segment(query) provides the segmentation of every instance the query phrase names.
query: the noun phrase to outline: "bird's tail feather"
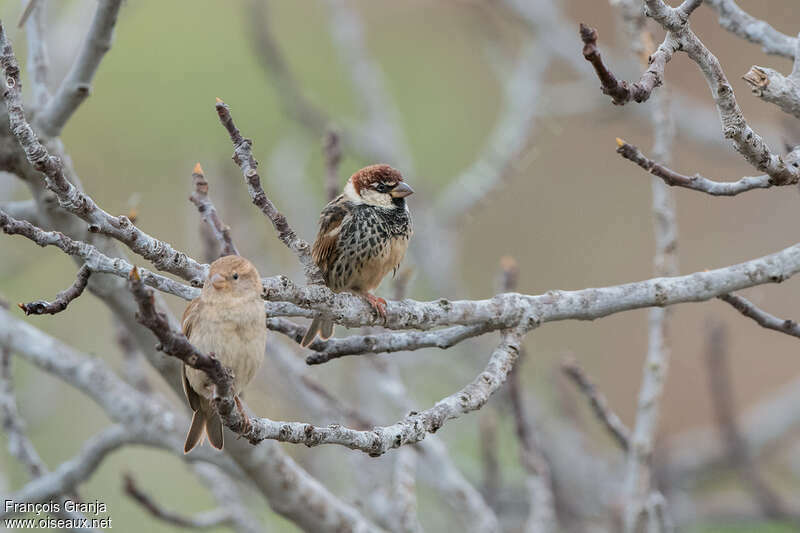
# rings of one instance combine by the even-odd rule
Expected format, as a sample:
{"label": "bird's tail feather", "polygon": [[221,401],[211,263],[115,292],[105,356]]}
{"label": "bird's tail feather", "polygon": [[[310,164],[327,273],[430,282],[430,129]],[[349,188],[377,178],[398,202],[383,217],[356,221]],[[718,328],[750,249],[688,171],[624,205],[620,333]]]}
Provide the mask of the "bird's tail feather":
{"label": "bird's tail feather", "polygon": [[198,445],[202,443],[207,434],[210,444],[215,448],[221,450],[224,443],[222,422],[219,416],[210,405],[204,405],[200,409],[194,412],[184,447],[184,454],[188,453]]}
{"label": "bird's tail feather", "polygon": [[201,444],[204,438],[205,418],[202,411],[199,410],[194,412],[185,443],[184,450],[184,454],[188,453],[199,444]]}
{"label": "bird's tail feather", "polygon": [[206,422],[205,429],[211,445],[218,450],[222,450],[224,442],[223,433],[223,426],[220,417],[214,410],[205,414],[206,418]]}
{"label": "bird's tail feather", "polygon": [[334,323],[331,321],[318,316],[319,317],[314,318],[301,342],[301,346],[305,347],[311,344],[318,334],[323,340],[325,340],[331,337],[333,332]]}

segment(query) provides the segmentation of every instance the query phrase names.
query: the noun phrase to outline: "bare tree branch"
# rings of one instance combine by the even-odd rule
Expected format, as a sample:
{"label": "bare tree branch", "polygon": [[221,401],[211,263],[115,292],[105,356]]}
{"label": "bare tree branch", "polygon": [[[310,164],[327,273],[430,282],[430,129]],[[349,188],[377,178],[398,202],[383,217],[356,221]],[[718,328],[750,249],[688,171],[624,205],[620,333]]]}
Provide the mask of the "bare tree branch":
{"label": "bare tree branch", "polygon": [[147,377],[144,366],[146,363],[144,356],[139,349],[129,330],[116,316],[114,321],[115,339],[121,350],[123,362],[122,374],[126,382],[141,392],[146,393],[152,392],[153,388]]}
{"label": "bare tree branch", "polygon": [[197,208],[201,216],[213,233],[216,240],[220,243],[222,256],[229,255],[239,255],[231,237],[230,228],[224,224],[220,218],[214,205],[208,195],[209,184],[206,180],[200,163],[197,163],[193,169],[192,176],[194,191],[189,199]]}
{"label": "bare tree branch", "polygon": [[734,0],[706,0],[706,4],[717,13],[720,26],[740,37],[756,44],[761,45],[763,52],[790,58],[795,57],[797,39],[784,34],[776,30],[767,23],[750,15],[740,8]]}
{"label": "bare tree branch", "polygon": [[[327,341],[317,340],[308,347],[316,352],[306,357],[306,363],[310,365],[321,364],[342,357],[350,355],[363,355],[415,350],[432,347],[447,349],[467,339],[484,334],[493,329],[482,325],[460,326],[425,332],[419,331],[390,332],[374,334],[349,336],[344,338],[328,339]],[[270,323],[271,327],[280,323],[281,332],[285,333],[296,341],[298,333],[302,339],[304,328],[287,321],[277,322],[273,319]]]}
{"label": "bare tree branch", "polygon": [[539,107],[538,103],[544,84],[544,76],[551,59],[551,55],[542,53],[542,45],[539,39],[532,38],[523,47],[513,69],[503,84],[503,109],[481,152],[472,164],[451,181],[443,192],[438,195],[436,214],[452,224],[501,185],[516,168],[536,129],[536,118]]}
{"label": "bare tree branch", "polygon": [[544,533],[558,530],[558,523],[555,511],[555,507],[551,469],[547,459],[541,450],[536,437],[531,427],[524,403],[524,398],[519,381],[519,374],[520,364],[526,355],[524,349],[520,349],[520,360],[511,372],[508,379],[508,387],[519,446],[520,461],[527,474],[526,482],[530,498],[530,507],[528,516],[525,526],[526,533]]}
{"label": "bare tree branch", "polygon": [[154,332],[161,342],[161,349],[166,353],[179,358],[189,366],[205,371],[216,387],[215,406],[224,424],[254,444],[269,439],[315,446],[322,444],[338,444],[376,456],[381,455],[390,449],[421,441],[428,433],[437,431],[447,420],[480,408],[505,380],[516,359],[521,339],[528,330],[535,326],[535,321],[525,319],[515,329],[504,334],[501,342],[492,355],[485,371],[463,389],[441,400],[433,407],[420,413],[413,413],[391,426],[374,428],[367,432],[336,425],[323,428],[300,422],[281,422],[263,418],[251,418],[249,428],[241,413],[236,409],[232,393],[230,372],[222,366],[216,358],[199,352],[182,334],[172,331],[165,319],[156,312],[152,303],[152,292],[143,285],[134,268],[130,278],[130,287],[139,305],[139,320]]}
{"label": "bare tree branch", "polygon": [[629,450],[630,436],[630,430],[610,407],[606,398],[587,375],[574,359],[569,359],[562,362],[562,370],[571,380],[589,401],[594,413],[623,451]]}
{"label": "bare tree branch", "polygon": [[81,295],[86,287],[92,271],[88,266],[84,265],[78,271],[76,281],[68,288],[63,291],[58,293],[55,300],[51,302],[40,300],[28,303],[21,303],[17,306],[24,311],[26,315],[56,314],[66,309],[69,304]]}
{"label": "bare tree branch", "polygon": [[12,383],[11,368],[11,356],[10,349],[3,345],[0,349],[0,413],[2,417],[2,426],[8,440],[9,451],[28,471],[29,477],[34,478],[38,477],[48,469],[26,434],[24,423],[18,410]]}
{"label": "bare tree branch", "polygon": [[228,107],[221,99],[217,98],[216,109],[223,127],[227,130],[234,147],[233,159],[240,168],[246,180],[252,201],[267,217],[272,223],[278,233],[279,238],[298,258],[303,268],[308,283],[319,283],[322,279],[319,269],[312,259],[309,244],[298,237],[289,225],[284,215],[279,212],[263,190],[257,170],[258,163],[252,155],[252,141],[243,137],[233,121]]}
{"label": "bare tree branch", "polygon": [[[103,254],[94,246],[81,241],[74,240],[59,232],[47,232],[25,221],[15,220],[0,209],[0,228],[5,233],[11,235],[21,235],[42,246],[55,246],[67,254],[76,257],[81,258],[92,272],[107,273],[126,278],[134,266],[121,258],[111,258]],[[199,294],[199,290],[143,269],[139,269],[140,275],[146,284],[154,287],[163,292],[175,295],[190,301]]]}
{"label": "bare tree branch", "polygon": [[663,74],[664,58],[679,50],[683,51],[697,64],[707,81],[719,113],[724,136],[732,142],[736,150],[755,168],[769,175],[775,185],[795,184],[800,180],[800,168],[786,164],[782,157],[771,152],[761,136],[748,125],[737,103],[732,89],[717,59],[691,30],[683,9],[666,6],[662,0],[646,0],[649,15],[667,30],[667,37],[652,58],[652,62],[645,75],[647,79],[644,84],[629,90],[626,85],[619,84],[602,63],[596,50],[596,31],[584,26],[581,34],[585,44],[585,56],[592,62],[603,85],[604,92],[611,95],[615,103],[626,103],[635,95],[641,102],[656,85],[654,80],[662,81],[658,74]]}
{"label": "bare tree branch", "polygon": [[241,478],[234,477],[217,466],[207,462],[197,462],[192,465],[198,477],[202,479],[216,500],[219,508],[226,510],[230,517],[229,526],[238,533],[259,533],[263,531],[263,523],[253,515],[248,508],[243,496],[234,480]]}
{"label": "bare tree branch", "polygon": [[350,0],[327,0],[330,16],[330,28],[334,45],[352,80],[352,88],[358,94],[357,102],[361,104],[366,114],[366,123],[358,128],[366,131],[366,135],[376,147],[371,150],[383,155],[379,159],[404,169],[405,173],[412,173],[412,157],[403,132],[399,111],[386,88],[385,80],[380,66],[371,56],[365,43],[365,27]]}
{"label": "bare tree branch", "polygon": [[743,481],[766,517],[778,520],[789,518],[785,504],[779,494],[770,487],[759,471],[742,436],[736,420],[735,405],[727,353],[727,333],[723,325],[713,323],[709,329],[706,352],[706,358],[711,396],[718,427],[720,438],[725,444],[730,465],[738,470]]}
{"label": "bare tree branch", "polygon": [[416,473],[418,458],[417,452],[412,447],[403,447],[395,455],[395,461],[392,480],[391,494],[396,511],[399,531],[406,533],[422,533],[423,529],[418,519],[417,512],[416,483]]}
{"label": "bare tree branch", "polygon": [[26,65],[32,85],[32,99],[35,109],[43,109],[50,99],[50,95],[48,87],[49,63],[46,36],[46,0],[30,0],[28,5],[20,20],[20,26],[25,22],[28,52],[28,64]]}
{"label": "bare tree branch", "polygon": [[679,42],[672,35],[668,34],[665,40],[651,57],[650,65],[638,82],[631,84],[623,80],[619,81],[605,65],[597,47],[598,30],[581,23],[580,28],[580,35],[584,44],[583,51],[584,58],[592,64],[600,80],[603,93],[609,95],[615,105],[623,105],[632,100],[638,103],[646,101],[654,89],[663,84],[664,69],[666,64],[680,47]]}
{"label": "bare tree branch", "polygon": [[[141,441],[140,436],[120,424],[109,427],[87,440],[78,454],[60,465],[53,471],[42,475],[29,482],[24,488],[8,496],[7,501],[19,504],[47,501],[54,498],[59,494],[71,491],[75,488],[76,483],[89,479],[100,465],[107,455],[123,446]],[[0,518],[7,516],[10,508],[13,513],[13,507],[7,503],[0,513]]]}
{"label": "bare tree branch", "polygon": [[753,66],[742,78],[750,84],[752,93],[767,102],[775,104],[783,111],[800,119],[800,80],[794,70],[792,75],[786,76],[773,69],[767,67]]}
{"label": "bare tree branch", "polygon": [[[651,174],[663,180],[667,185],[687,188],[703,192],[715,196],[734,196],[749,190],[769,188],[777,185],[770,176],[764,175],[753,177],[744,177],[734,182],[719,182],[708,179],[698,174],[691,176],[682,175],[646,157],[637,147],[630,144],[621,139],[617,139],[618,146],[617,151],[622,157],[633,162]],[[781,185],[790,185],[788,182]]]}
{"label": "bare tree branch", "polygon": [[325,188],[328,201],[335,199],[340,193],[341,188],[338,173],[342,155],[340,135],[338,131],[329,128],[325,134],[323,142],[323,147],[325,159]]}
{"label": "bare tree branch", "polygon": [[204,512],[192,517],[186,517],[172,511],[165,509],[142,490],[138,486],[131,474],[127,473],[123,478],[123,486],[125,493],[129,496],[154,517],[169,524],[179,527],[197,529],[209,529],[228,525],[232,519],[230,511],[226,509],[220,508]]}
{"label": "bare tree branch", "polygon": [[36,118],[36,128],[47,137],[57,137],[72,115],[91,92],[91,83],[104,56],[110,50],[115,26],[122,0],[99,0],[93,20],[79,52],[69,71],[45,109]]}
{"label": "bare tree branch", "polygon": [[0,210],[1,210],[13,218],[24,220],[38,226],[40,226],[38,208],[35,200],[29,200],[5,202],[0,202]]}
{"label": "bare tree branch", "polygon": [[[48,189],[56,194],[62,207],[89,223],[89,231],[111,236],[127,245],[131,250],[152,262],[158,268],[178,275],[199,285],[205,277],[206,268],[165,242],[158,240],[137,229],[126,216],[114,217],[103,210],[87,195],[82,192],[68,180],[62,161],[48,153],[47,149],[41,144],[25,117],[21,97],[21,85],[18,65],[2,24],[0,24],[0,63],[9,89],[3,92],[3,99],[8,111],[10,126],[12,132],[25,152],[27,159],[36,170],[45,174]],[[107,4],[109,0],[102,1],[100,8]]]}
{"label": "bare tree branch", "polygon": [[781,319],[770,314],[762,310],[743,297],[732,294],[719,295],[719,299],[726,302],[732,306],[743,315],[754,320],[758,324],[765,328],[770,329],[800,338],[800,327],[795,321],[788,319]]}

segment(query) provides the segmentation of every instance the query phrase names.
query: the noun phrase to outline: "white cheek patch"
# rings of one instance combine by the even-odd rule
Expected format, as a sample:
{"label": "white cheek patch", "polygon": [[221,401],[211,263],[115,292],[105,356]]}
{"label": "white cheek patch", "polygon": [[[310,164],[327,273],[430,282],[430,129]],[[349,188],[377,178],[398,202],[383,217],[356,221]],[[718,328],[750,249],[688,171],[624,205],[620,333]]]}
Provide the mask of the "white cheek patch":
{"label": "white cheek patch", "polygon": [[390,194],[377,192],[373,189],[362,189],[361,194],[362,200],[366,203],[372,205],[384,207],[393,207],[392,198]]}
{"label": "white cheek patch", "polygon": [[357,193],[354,186],[351,181],[348,181],[344,189],[343,193],[345,197],[348,200],[354,203],[362,203],[362,199]]}

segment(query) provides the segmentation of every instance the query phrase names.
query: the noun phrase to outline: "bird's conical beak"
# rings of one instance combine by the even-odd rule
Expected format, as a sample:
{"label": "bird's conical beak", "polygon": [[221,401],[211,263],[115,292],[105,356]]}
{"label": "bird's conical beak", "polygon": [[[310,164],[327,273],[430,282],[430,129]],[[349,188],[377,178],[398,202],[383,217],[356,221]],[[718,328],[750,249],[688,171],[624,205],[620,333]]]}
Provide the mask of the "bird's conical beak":
{"label": "bird's conical beak", "polygon": [[408,196],[414,193],[413,189],[409,185],[404,182],[400,182],[393,188],[390,194],[394,198],[403,198]]}
{"label": "bird's conical beak", "polygon": [[225,279],[220,273],[215,273],[209,280],[213,287],[218,290],[223,288],[225,283]]}

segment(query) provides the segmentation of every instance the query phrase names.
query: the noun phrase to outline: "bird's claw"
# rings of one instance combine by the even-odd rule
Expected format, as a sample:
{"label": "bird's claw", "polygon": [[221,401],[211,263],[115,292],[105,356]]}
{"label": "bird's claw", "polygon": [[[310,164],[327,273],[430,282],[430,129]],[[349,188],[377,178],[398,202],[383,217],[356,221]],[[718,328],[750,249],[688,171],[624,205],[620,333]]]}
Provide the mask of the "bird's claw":
{"label": "bird's claw", "polygon": [[243,421],[241,429],[237,440],[241,438],[252,430],[252,424],[249,417],[245,411],[241,402],[238,396],[233,396],[238,410],[242,416]]}
{"label": "bird's claw", "polygon": [[366,296],[367,302],[371,305],[378,315],[382,318],[384,323],[386,322],[387,318],[387,314],[386,309],[387,303],[384,298],[377,297],[373,295],[368,293]]}

